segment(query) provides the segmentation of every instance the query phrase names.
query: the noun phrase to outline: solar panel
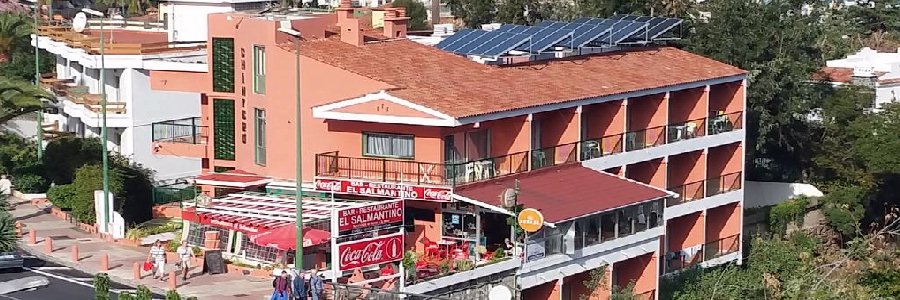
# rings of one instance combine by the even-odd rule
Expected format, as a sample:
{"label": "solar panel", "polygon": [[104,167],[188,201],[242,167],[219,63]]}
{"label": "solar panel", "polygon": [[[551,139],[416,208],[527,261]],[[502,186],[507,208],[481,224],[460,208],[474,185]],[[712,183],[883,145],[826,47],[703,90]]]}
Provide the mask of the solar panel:
{"label": "solar panel", "polygon": [[620,14],[616,14],[612,16],[611,15],[610,19],[619,20],[623,18],[627,17],[630,15]]}
{"label": "solar panel", "polygon": [[671,30],[673,28],[681,23],[682,21],[681,19],[673,18],[667,18],[659,24],[655,26],[648,29],[648,35],[650,40],[652,40]]}
{"label": "solar panel", "polygon": [[565,22],[561,22],[555,21],[551,23],[549,23],[543,27],[549,27],[560,28],[565,26],[569,24],[570,23]]}
{"label": "solar panel", "polygon": [[460,29],[459,31],[443,40],[436,45],[437,48],[444,50],[449,46],[458,41],[464,38],[476,30],[470,29]]}
{"label": "solar panel", "polygon": [[632,21],[633,21],[639,18],[638,16],[626,15],[620,15],[622,16],[617,19]]}
{"label": "solar panel", "polygon": [[557,23],[556,21],[546,20],[544,20],[537,24],[536,26],[544,27],[549,26],[555,23]]}
{"label": "solar panel", "polygon": [[508,38],[502,42],[498,44],[483,52],[482,54],[488,56],[499,56],[514,49],[516,47],[529,42],[532,37],[527,35],[517,34],[508,34]]}
{"label": "solar panel", "polygon": [[[648,24],[644,22],[630,22],[630,24],[626,24],[623,26],[618,27],[614,27],[612,34],[609,37],[609,41],[612,46],[619,43],[633,35],[642,28]],[[615,25],[619,25],[618,23]]]}
{"label": "solar panel", "polygon": [[534,39],[532,42],[532,51],[536,53],[540,53],[553,46],[559,43],[563,40],[572,35],[572,32],[568,30],[558,30],[535,41]]}
{"label": "solar panel", "polygon": [[509,31],[514,28],[518,26],[519,25],[511,24],[502,24],[498,29],[492,30],[494,31],[501,32],[505,32]]}
{"label": "solar panel", "polygon": [[583,18],[579,18],[575,20],[571,21],[571,23],[586,23],[595,18],[584,17]]}
{"label": "solar panel", "polygon": [[532,52],[534,43],[548,35],[560,30],[560,28],[552,27],[532,27],[521,34],[523,34],[531,37],[530,42],[517,46],[516,50]]}
{"label": "solar panel", "polygon": [[485,34],[475,39],[469,44],[457,49],[454,52],[458,54],[470,54],[477,53],[475,50],[486,45],[497,43],[500,38],[506,33],[503,32],[490,31]]}
{"label": "solar panel", "polygon": [[606,33],[610,32],[612,28],[613,21],[609,19],[609,23],[605,24],[599,24],[585,31],[578,32],[573,38],[572,44],[574,48],[579,48],[596,39]]}
{"label": "solar panel", "polygon": [[632,21],[643,22],[647,22],[654,18],[655,17],[643,16],[639,16],[641,17],[637,17]]}
{"label": "solar panel", "polygon": [[451,52],[458,53],[460,49],[468,46],[472,44],[475,40],[480,38],[488,33],[487,31],[479,30],[474,30],[471,34],[467,35],[464,39],[459,40],[453,44],[449,45],[443,50]]}

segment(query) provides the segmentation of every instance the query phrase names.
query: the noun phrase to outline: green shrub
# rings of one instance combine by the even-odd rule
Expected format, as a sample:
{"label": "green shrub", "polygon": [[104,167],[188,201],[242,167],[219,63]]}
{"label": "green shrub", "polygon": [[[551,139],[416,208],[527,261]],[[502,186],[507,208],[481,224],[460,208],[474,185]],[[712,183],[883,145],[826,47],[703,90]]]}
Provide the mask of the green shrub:
{"label": "green shrub", "polygon": [[68,184],[66,185],[58,185],[53,187],[48,190],[47,195],[50,202],[55,206],[63,210],[71,210],[77,193],[74,185]]}
{"label": "green shrub", "polygon": [[0,252],[12,251],[16,249],[18,237],[16,236],[15,229],[15,219],[12,215],[5,211],[0,211]]}
{"label": "green shrub", "polygon": [[[94,192],[98,190],[103,190],[102,169],[99,165],[87,165],[81,167],[76,171],[75,178],[72,184],[75,187],[76,195],[72,204],[72,211],[75,218],[82,222],[90,224],[95,223],[96,219],[94,208]],[[116,197],[120,197],[123,186],[121,175],[115,168],[109,171],[109,191]]]}
{"label": "green shrub", "polygon": [[391,7],[401,7],[405,8],[406,12],[406,16],[410,18],[408,22],[410,30],[419,30],[428,29],[427,18],[427,11],[425,6],[422,2],[418,1],[410,0],[396,0],[391,3]]}
{"label": "green shrub", "polygon": [[775,205],[769,212],[769,222],[772,232],[784,233],[788,224],[792,222],[802,222],[807,207],[809,203],[808,198],[800,196],[796,198],[790,199],[782,203]]}
{"label": "green shrub", "polygon": [[25,193],[41,193],[46,192],[49,185],[48,181],[43,177],[39,175],[33,174],[22,174],[14,177],[15,182],[15,186],[18,191]]}
{"label": "green shrub", "polygon": [[174,290],[169,290],[166,294],[166,300],[181,300],[181,296]]}
{"label": "green shrub", "polygon": [[132,239],[139,239],[151,235],[170,232],[179,232],[182,228],[182,222],[170,221],[165,223],[143,224],[137,227],[131,229],[126,233],[126,237]]}
{"label": "green shrub", "polygon": [[76,170],[84,165],[100,163],[102,158],[102,145],[99,140],[95,138],[89,139],[73,137],[64,137],[50,142],[46,147],[43,158],[44,165],[53,167],[46,169],[46,174],[49,180],[57,184],[69,184],[74,181]]}
{"label": "green shrub", "polygon": [[118,300],[135,300],[135,296],[132,294],[127,292],[123,292],[118,295]]}
{"label": "green shrub", "polygon": [[135,299],[138,300],[152,300],[152,292],[145,286],[142,285],[138,286],[136,295]]}
{"label": "green shrub", "polygon": [[824,205],[822,210],[826,220],[831,226],[840,232],[845,235],[850,235],[856,232],[857,226],[865,214],[865,209],[863,203],[866,199],[868,191],[864,188],[856,186],[846,186],[844,187],[838,187],[826,194],[823,200]]}
{"label": "green shrub", "polygon": [[94,280],[95,300],[110,300],[109,291],[109,276],[105,273],[99,273],[95,275]]}

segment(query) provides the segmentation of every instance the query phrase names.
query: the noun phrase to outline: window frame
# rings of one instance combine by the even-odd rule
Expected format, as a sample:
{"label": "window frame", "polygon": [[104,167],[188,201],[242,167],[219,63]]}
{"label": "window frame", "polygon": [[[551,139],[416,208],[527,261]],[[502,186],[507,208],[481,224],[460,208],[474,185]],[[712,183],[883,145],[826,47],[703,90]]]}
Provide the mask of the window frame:
{"label": "window frame", "polygon": [[259,94],[265,94],[266,88],[266,57],[265,46],[261,45],[253,45],[253,89],[254,93]]}
{"label": "window frame", "polygon": [[[362,132],[362,147],[361,152],[363,157],[386,158],[400,159],[407,160],[415,160],[415,136],[411,134],[388,133],[384,132]],[[368,146],[368,137],[371,135],[377,135],[386,136],[390,137],[392,142],[390,143],[392,148],[390,152],[393,153],[393,139],[398,137],[407,138],[411,140],[412,144],[410,149],[412,154],[409,156],[387,155],[371,154],[367,152]]]}
{"label": "window frame", "polygon": [[265,166],[267,161],[266,144],[266,113],[265,109],[259,108],[254,108],[254,149],[255,153],[254,160],[257,165]]}

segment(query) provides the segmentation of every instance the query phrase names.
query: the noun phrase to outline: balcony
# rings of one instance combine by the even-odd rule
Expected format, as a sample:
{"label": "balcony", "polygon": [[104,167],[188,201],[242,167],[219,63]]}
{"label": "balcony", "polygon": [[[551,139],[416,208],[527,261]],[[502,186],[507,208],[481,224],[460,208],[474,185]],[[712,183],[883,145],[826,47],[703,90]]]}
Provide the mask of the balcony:
{"label": "balcony", "polygon": [[[108,41],[102,46],[104,54],[117,55],[129,55],[152,54],[173,51],[180,51],[199,50],[205,48],[205,42],[160,42],[138,43],[117,43]],[[100,37],[73,31],[70,26],[39,26],[38,34],[57,42],[62,42],[71,48],[82,49],[87,53],[96,55],[101,53]],[[134,31],[139,34],[144,31]]]}
{"label": "balcony", "polygon": [[683,250],[667,253],[664,265],[664,274],[668,274],[689,268],[730,254],[737,253],[740,249],[740,234],[736,234],[725,237],[703,244],[698,251],[689,257],[685,255]]}
{"label": "balcony", "polygon": [[208,127],[198,125],[202,122],[198,117],[152,123],[152,133],[153,151],[158,154],[165,155],[183,156],[192,157],[204,157],[206,153],[206,147],[209,135],[208,131]]}
{"label": "balcony", "polygon": [[671,198],[667,203],[667,207],[694,201],[720,194],[741,189],[742,185],[742,172],[735,172],[719,176],[713,177],[707,179],[669,187],[668,190],[679,194],[678,197]]}
{"label": "balcony", "polygon": [[[586,139],[581,141],[483,159],[457,163],[437,163],[395,159],[341,156],[338,151],[316,154],[315,176],[387,182],[400,182],[409,184],[455,186],[492,179],[501,176],[522,173],[547,167],[589,160],[624,152],[636,151],[669,143],[674,143],[702,136],[724,133],[742,128],[742,111],[728,114],[715,114],[709,118],[705,118],[596,138]],[[704,193],[705,181],[694,184],[698,190],[697,194],[700,199]],[[730,186],[724,182],[718,186]]]}

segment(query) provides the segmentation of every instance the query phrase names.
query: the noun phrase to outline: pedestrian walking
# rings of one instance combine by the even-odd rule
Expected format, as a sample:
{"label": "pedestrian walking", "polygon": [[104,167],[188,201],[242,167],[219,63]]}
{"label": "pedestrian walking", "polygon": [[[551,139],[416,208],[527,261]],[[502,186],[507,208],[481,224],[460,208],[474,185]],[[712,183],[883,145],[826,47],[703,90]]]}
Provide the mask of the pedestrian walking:
{"label": "pedestrian walking", "polygon": [[297,272],[296,270],[292,270],[293,274],[292,279],[292,288],[293,296],[294,300],[306,300],[308,291],[307,290],[308,285],[304,276],[303,272]]}
{"label": "pedestrian walking", "polygon": [[289,300],[291,289],[291,283],[287,272],[282,270],[281,276],[277,277],[273,280],[273,286],[274,290],[270,300]]}
{"label": "pedestrian walking", "polygon": [[186,239],[181,241],[181,245],[179,247],[176,251],[179,257],[179,261],[177,267],[179,267],[181,270],[183,280],[187,280],[188,274],[192,259],[195,257],[193,249],[188,244]]}
{"label": "pedestrian walking", "polygon": [[324,291],[324,283],[322,278],[318,274],[317,269],[311,270],[311,275],[309,283],[309,287],[311,294],[311,300],[317,300],[322,299],[322,295]]}
{"label": "pedestrian walking", "polygon": [[153,263],[153,269],[154,279],[164,280],[165,271],[166,257],[165,249],[160,240],[157,240],[151,248],[147,260]]}
{"label": "pedestrian walking", "polygon": [[11,198],[12,192],[12,182],[8,179],[7,175],[0,175],[0,206],[6,206]]}

